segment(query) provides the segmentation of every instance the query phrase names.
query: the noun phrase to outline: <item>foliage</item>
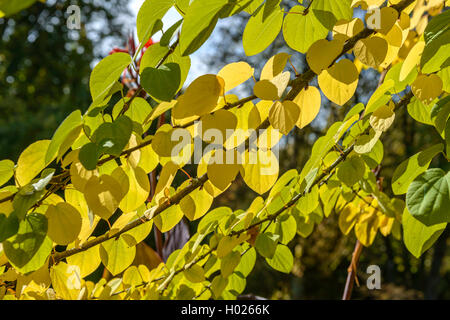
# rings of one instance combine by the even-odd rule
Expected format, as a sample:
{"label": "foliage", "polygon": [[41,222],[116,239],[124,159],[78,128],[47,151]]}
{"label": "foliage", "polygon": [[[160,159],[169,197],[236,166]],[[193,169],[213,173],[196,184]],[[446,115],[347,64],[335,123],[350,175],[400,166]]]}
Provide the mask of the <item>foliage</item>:
{"label": "foliage", "polygon": [[[86,112],[75,111],[65,119],[50,140],[39,140],[25,149],[14,166],[10,159],[0,162],[0,183],[12,182],[0,190],[0,262],[7,266],[0,275],[0,280],[8,284],[16,281],[15,294],[3,292],[4,299],[235,299],[245,290],[247,277],[253,269],[258,255],[275,271],[290,273],[296,261],[289,245],[296,235],[308,237],[317,225],[334,218],[344,236],[354,235],[364,247],[372,245],[377,234],[402,238],[413,256],[419,256],[433,245],[448,223],[449,174],[441,168],[430,168],[433,159],[440,155],[448,159],[449,132],[448,89],[448,53],[440,48],[448,45],[447,12],[443,1],[390,0],[379,12],[379,23],[373,27],[371,12],[364,21],[353,17],[353,8],[360,6],[364,10],[381,7],[386,1],[314,0],[285,12],[280,1],[236,0],[193,1],[167,0],[158,2],[146,0],[138,16],[137,27],[140,44],[134,54],[114,53],[97,64],[90,77],[91,104]],[[305,54],[309,68],[294,77],[286,67],[293,59],[281,51],[267,61],[257,80],[252,66],[245,62],[233,62],[215,74],[202,75],[181,92],[190,64],[189,55],[201,47],[211,34],[217,21],[242,12],[251,14],[241,39],[246,55],[257,55],[273,42],[281,30],[289,47]],[[405,108],[415,121],[435,127],[442,142],[417,150],[415,155],[398,164],[389,192],[380,188],[379,170],[383,159],[383,145],[379,140],[394,124],[398,113]],[[280,174],[275,145],[295,127],[305,129],[319,113],[322,95],[337,105],[350,108],[344,118],[331,124],[324,135],[316,140],[305,166]],[[195,232],[181,248],[172,251],[167,258],[152,265],[139,263],[139,258],[161,259],[150,247],[144,254],[141,245],[150,232],[168,232],[177,229],[184,216],[197,223]],[[233,210],[226,206],[210,209],[214,200],[232,186],[238,175],[258,195],[248,208]],[[167,42],[152,46],[141,55],[143,46],[161,26],[161,19],[172,5],[184,16],[178,39],[170,29]],[[379,85],[366,104],[350,105],[362,68],[372,68],[381,74]],[[137,89],[124,92],[123,82],[117,82],[125,70],[139,72],[142,83]],[[94,282],[86,278],[101,264],[112,274],[113,279]],[[240,98],[228,91],[251,81],[253,96]],[[94,236],[97,224],[104,219],[110,227],[105,233]],[[110,113],[107,108],[109,101],[119,93],[122,98]],[[198,147],[202,151],[196,162],[196,178],[186,172],[192,170],[191,158],[198,157]],[[215,135],[198,135],[200,119],[203,131],[214,129]],[[189,177],[178,186],[174,183],[182,173]],[[317,75],[318,88],[310,85]],[[164,124],[166,116],[170,116],[170,124]],[[225,162],[230,154],[235,161]],[[158,182],[155,173],[161,167]]]}

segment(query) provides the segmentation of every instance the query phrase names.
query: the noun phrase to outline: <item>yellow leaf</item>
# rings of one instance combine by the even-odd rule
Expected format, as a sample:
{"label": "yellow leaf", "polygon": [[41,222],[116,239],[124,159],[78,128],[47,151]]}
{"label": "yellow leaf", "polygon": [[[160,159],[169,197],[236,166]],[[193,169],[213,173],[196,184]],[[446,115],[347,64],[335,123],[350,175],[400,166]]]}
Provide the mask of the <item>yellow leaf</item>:
{"label": "yellow leaf", "polygon": [[273,56],[268,60],[263,68],[261,73],[260,80],[270,80],[279,75],[283,71],[290,56],[289,54],[281,52]]}
{"label": "yellow leaf", "polygon": [[155,200],[157,204],[159,204],[164,201],[165,197],[164,191],[165,189],[170,187],[174,179],[177,172],[178,172],[179,166],[174,163],[171,161],[167,163],[166,163],[162,169],[161,173],[160,173],[158,182],[155,190],[153,199]]}
{"label": "yellow leaf", "polygon": [[401,68],[399,79],[399,81],[401,81],[405,80],[412,70],[419,64],[421,57],[423,51],[425,47],[425,42],[423,41],[418,41],[412,48],[406,58]]}
{"label": "yellow leaf", "polygon": [[344,19],[342,19],[336,22],[335,26],[333,28],[333,37],[334,39],[338,39],[344,41],[354,36],[360,32],[364,29],[364,24],[362,20],[358,18],[353,18],[353,19],[349,21]]}
{"label": "yellow leaf", "polygon": [[333,102],[339,105],[343,105],[350,100],[357,88],[359,75],[355,65],[349,59],[343,59],[338,62],[328,69],[323,71],[318,78],[319,85],[326,97]]}
{"label": "yellow leaf", "polygon": [[73,185],[78,191],[83,192],[84,192],[85,186],[88,180],[93,176],[94,176],[98,177],[99,175],[98,169],[90,171],[91,170],[86,170],[82,164],[78,161],[71,163],[70,170],[71,180]]}
{"label": "yellow leaf", "polygon": [[290,132],[297,122],[299,118],[300,114],[300,109],[298,105],[294,102],[290,101],[286,101],[282,102],[276,101],[272,106],[269,112],[269,120],[274,129],[278,129],[282,134],[286,135]]}
{"label": "yellow leaf", "polygon": [[111,239],[105,242],[100,245],[100,256],[101,260],[104,265],[114,276],[120,273],[130,266],[135,257],[136,249],[135,245],[130,247],[122,237],[117,238],[119,239]]}
{"label": "yellow leaf", "polygon": [[77,209],[68,203],[61,202],[55,205],[50,205],[47,209],[46,214],[48,221],[48,236],[56,243],[60,245],[66,245],[77,239],[82,227],[82,219],[80,214]]}
{"label": "yellow leaf", "polygon": [[150,145],[147,146],[140,149],[141,153],[140,162],[139,160],[138,166],[142,168],[146,173],[149,173],[155,169],[159,162],[159,160],[158,156],[150,144]]}
{"label": "yellow leaf", "polygon": [[80,291],[84,283],[81,276],[79,266],[69,265],[61,261],[58,265],[52,267],[50,271],[50,275],[52,282],[53,289],[56,291],[56,295],[65,300],[74,300],[78,299]]}
{"label": "yellow leaf", "polygon": [[177,103],[172,111],[172,115],[175,120],[182,120],[182,119],[194,116],[200,116],[208,113],[216,107],[219,97],[224,94],[224,90],[225,84],[223,79],[215,75],[208,74],[200,77],[193,81],[186,90],[184,94],[179,97]]}
{"label": "yellow leaf", "polygon": [[84,194],[87,203],[92,212],[97,215],[106,220],[116,211],[124,195],[123,194],[121,185],[112,177],[107,175],[103,175],[99,177],[93,176],[88,180],[85,187]]}
{"label": "yellow leaf", "polygon": [[[187,218],[191,221],[197,220],[205,215],[210,208],[212,204],[214,199],[212,195],[204,188],[198,188],[192,192],[181,200],[179,205],[181,210]],[[180,186],[180,189],[188,185],[189,181],[188,181]]]}
{"label": "yellow leaf", "polygon": [[20,186],[23,186],[27,184],[41,172],[45,168],[48,163],[45,162],[45,157],[49,146],[51,141],[49,140],[41,140],[34,143],[29,146],[23,151],[19,157],[15,173],[15,177]]}
{"label": "yellow leaf", "polygon": [[[399,16],[398,11],[393,8],[389,7],[382,7],[379,12],[375,10],[368,13],[366,17],[366,21],[369,25],[378,19],[379,26],[375,26],[375,30],[380,33],[385,35],[389,32],[396,22]],[[375,16],[378,15],[378,17]]]}
{"label": "yellow leaf", "polygon": [[325,39],[321,39],[312,44],[308,50],[306,55],[306,59],[310,67],[316,74],[320,74],[322,71],[327,69],[340,54],[342,51],[344,43],[341,39],[335,39],[331,41]]}
{"label": "yellow leaf", "polygon": [[370,124],[374,130],[383,132],[387,131],[394,121],[395,119],[395,114],[392,109],[389,106],[385,105],[380,107],[370,116]]}
{"label": "yellow leaf", "polygon": [[225,82],[224,92],[227,92],[243,83],[253,76],[254,70],[248,63],[244,62],[238,62],[232,63],[227,65],[221,69],[217,75],[222,78]]}
{"label": "yellow leaf", "polygon": [[193,283],[199,283],[205,281],[205,273],[203,268],[197,264],[194,264],[188,269],[183,272],[187,280]]}
{"label": "yellow leaf", "polygon": [[273,148],[281,139],[283,135],[278,129],[274,129],[272,125],[270,125],[267,129],[263,131],[263,133],[258,136],[258,140],[257,144],[259,149],[265,150]]}
{"label": "yellow leaf", "polygon": [[[150,185],[148,177],[146,173],[143,169],[139,167],[133,168],[129,166],[125,165],[123,169],[127,177],[129,187],[127,192],[119,204],[119,208],[125,213],[134,211],[144,204],[149,197],[150,189]],[[118,181],[122,186],[122,182],[118,180]]]}
{"label": "yellow leaf", "polygon": [[379,224],[379,219],[377,215],[371,207],[370,210],[362,215],[359,219],[355,226],[355,234],[358,240],[365,246],[370,246],[373,242],[377,233],[378,228]]}
{"label": "yellow leaf", "polygon": [[308,87],[302,90],[293,101],[295,103],[300,107],[300,114],[299,118],[295,124],[301,129],[308,125],[315,119],[318,114],[320,110],[321,104],[321,97],[320,92],[317,88],[312,86],[308,86]]}
{"label": "yellow leaf", "polygon": [[[78,266],[80,270],[80,274],[83,278],[93,273],[99,266],[101,262],[99,250],[99,245],[92,247],[87,250],[83,251],[71,256],[67,257],[66,259],[69,265]],[[73,242],[66,248],[69,250],[75,247]],[[89,239],[93,240],[94,238]]]}
{"label": "yellow leaf", "polygon": [[386,0],[352,0],[352,2],[351,7],[354,8],[360,6],[364,10],[377,8],[382,5],[385,1]]}
{"label": "yellow leaf", "polygon": [[173,205],[154,218],[154,223],[157,228],[163,233],[167,232],[173,228],[180,222],[183,217],[183,213],[181,210],[179,205]]}
{"label": "yellow leaf", "polygon": [[413,94],[422,102],[428,105],[434,100],[442,93],[443,87],[443,82],[439,76],[435,74],[431,74],[429,75],[419,75],[416,79],[411,86]]}
{"label": "yellow leaf", "polygon": [[230,184],[235,178],[241,166],[242,160],[238,153],[232,149],[225,152],[222,148],[214,151],[208,163],[207,168],[207,174],[209,179],[214,186],[223,191],[223,190],[227,189]]}
{"label": "yellow leaf", "polygon": [[238,120],[236,116],[233,112],[226,110],[221,109],[217,111],[213,114],[208,114],[201,117],[201,122],[203,137],[202,137],[205,142],[212,143],[219,145],[223,145],[227,137],[227,133],[234,132],[238,124]]}
{"label": "yellow leaf", "polygon": [[94,230],[100,218],[99,216],[91,215],[89,213],[89,208],[83,194],[74,188],[70,185],[65,188],[65,196],[66,202],[76,208],[81,215],[82,219],[82,225],[81,230],[78,236],[78,243],[82,244],[88,239]]}
{"label": "yellow leaf", "polygon": [[248,186],[259,194],[263,194],[270,190],[277,180],[279,172],[279,164],[275,154],[270,150],[265,151],[261,150],[256,151],[252,150],[245,153],[245,159],[241,169],[241,175]]}
{"label": "yellow leaf", "polygon": [[370,67],[374,68],[378,68],[382,64],[386,57],[388,52],[388,44],[386,40],[378,36],[374,36],[369,38],[360,40],[355,44],[354,50],[355,57],[359,59],[362,63]]}
{"label": "yellow leaf", "polygon": [[357,219],[356,219],[359,213],[360,213],[360,209],[350,202],[347,205],[340,213],[339,216],[339,227],[341,231],[344,235],[348,235],[351,230],[355,224]]}
{"label": "yellow leaf", "polygon": [[381,216],[383,217],[379,217],[379,228],[381,233],[386,237],[390,234],[395,220],[395,218],[391,218],[385,215]]}
{"label": "yellow leaf", "polygon": [[270,80],[261,80],[256,83],[254,87],[254,95],[263,100],[276,100],[280,99],[285,90],[286,89],[290,79],[290,72],[286,71],[273,78]]}

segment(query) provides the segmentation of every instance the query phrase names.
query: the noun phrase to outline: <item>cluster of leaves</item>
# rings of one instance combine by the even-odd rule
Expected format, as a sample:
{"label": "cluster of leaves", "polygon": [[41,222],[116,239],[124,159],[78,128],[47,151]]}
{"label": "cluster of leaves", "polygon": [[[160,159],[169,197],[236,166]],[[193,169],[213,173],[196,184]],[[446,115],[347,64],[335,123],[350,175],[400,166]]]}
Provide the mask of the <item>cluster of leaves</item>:
{"label": "cluster of leaves", "polygon": [[[313,0],[284,13],[279,0],[146,0],[137,16],[137,31],[141,49],[154,33],[162,29],[162,18],[173,5],[184,17],[164,32],[161,42],[148,48],[137,66],[136,57],[123,52],[114,53],[101,61],[92,72],[90,80],[92,103],[83,115],[78,109],[67,117],[50,140],[37,141],[24,150],[16,163],[6,160],[0,162],[0,185],[15,181],[0,190],[0,280],[5,283],[0,292],[0,297],[27,299],[234,299],[243,292],[258,254],[274,269],[286,273],[292,272],[294,258],[288,245],[297,234],[306,238],[320,222],[334,212],[339,214],[339,227],[346,236],[352,231],[364,246],[371,245],[377,233],[402,239],[413,255],[419,256],[433,244],[450,220],[448,213],[450,176],[440,168],[429,168],[432,160],[442,153],[448,160],[450,123],[448,48],[449,43],[448,14],[444,1],[404,0],[370,0]],[[246,55],[258,54],[272,43],[281,30],[289,47],[306,54],[309,69],[294,76],[286,69],[290,56],[280,52],[268,60],[257,81],[252,67],[244,62],[231,63],[215,74],[202,75],[180,93],[190,68],[190,56],[208,39],[218,21],[244,11],[251,15],[242,37]],[[345,105],[355,93],[362,68],[374,68],[382,73],[380,84],[367,103],[352,106],[344,119],[333,124],[315,143],[308,161],[303,168],[293,169],[280,176],[273,147],[296,126],[301,129],[313,121],[319,112],[323,95],[339,106]],[[391,186],[394,198],[381,189],[377,174],[385,152],[379,137],[391,127],[400,108],[405,108],[416,121],[435,126],[443,142],[426,148],[397,166]],[[136,263],[138,256],[153,254],[140,246],[154,228],[167,233],[184,218],[198,222],[196,232],[182,248],[172,252],[167,261],[149,265]],[[247,186],[259,194],[248,208],[235,211],[223,206],[210,211],[215,198],[227,190],[240,173]],[[204,147],[195,178],[188,177],[180,186],[173,185],[174,179],[190,161],[197,138]],[[141,86],[130,96],[117,80],[126,68],[139,70]],[[223,133],[230,129],[235,133],[219,143],[215,137],[198,136],[198,119],[205,128]],[[84,279],[102,264],[115,277],[109,281],[102,279],[96,283]],[[254,81],[252,96],[241,98],[228,92],[247,81]],[[173,154],[179,143],[171,140],[172,134],[181,128],[191,137]],[[113,224],[105,234],[94,237],[93,232],[101,219]],[[250,129],[258,129],[257,150],[249,149]],[[106,107],[113,94],[119,92],[123,97],[108,114]],[[170,124],[161,124],[153,134],[148,134],[153,122],[159,122],[170,113]],[[160,166],[161,170],[156,185],[152,185],[147,175]],[[366,22],[352,16],[356,7],[367,10]],[[238,160],[233,163],[221,162],[230,152]],[[379,14],[379,23],[372,29],[373,14]],[[319,88],[308,85],[317,75]],[[154,108],[147,102],[150,98],[158,103]],[[181,26],[180,39],[173,37]]]}

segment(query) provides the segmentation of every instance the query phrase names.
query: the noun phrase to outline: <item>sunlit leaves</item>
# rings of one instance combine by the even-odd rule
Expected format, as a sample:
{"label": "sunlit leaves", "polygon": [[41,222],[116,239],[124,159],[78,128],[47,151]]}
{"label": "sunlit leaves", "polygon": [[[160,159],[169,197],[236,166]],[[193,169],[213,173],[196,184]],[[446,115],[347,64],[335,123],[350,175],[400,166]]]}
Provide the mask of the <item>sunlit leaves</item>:
{"label": "sunlit leaves", "polygon": [[[48,148],[45,158],[45,162],[48,163],[52,161],[56,155],[60,155],[64,153],[76,139],[81,128],[82,122],[81,110],[77,110],[73,112],[63,121],[54,134],[51,142]],[[68,142],[65,140],[70,140]]]}
{"label": "sunlit leaves", "polygon": [[428,24],[424,32],[424,36],[426,45],[424,49],[420,64],[424,73],[432,73],[449,66],[449,56],[448,51],[450,48],[450,29],[448,25],[450,14],[447,10],[432,19]]}
{"label": "sunlit leaves", "polygon": [[312,86],[308,86],[308,87],[304,89],[294,98],[293,102],[297,104],[300,108],[300,114],[296,123],[297,126],[301,129],[305,127],[313,121],[319,113],[321,105],[321,97],[320,92],[317,88]]}
{"label": "sunlit leaves", "polygon": [[4,184],[9,181],[9,179],[13,176],[14,172],[14,163],[10,160],[4,160],[0,161],[0,186]]}
{"label": "sunlit leaves", "polygon": [[268,1],[264,6],[259,8],[256,13],[249,19],[244,31],[242,40],[245,53],[248,56],[256,55],[264,50],[275,40],[281,29],[283,21],[283,13],[277,2],[279,1]]}
{"label": "sunlit leaves", "polygon": [[160,20],[161,20],[168,10],[175,4],[175,0],[146,0],[141,7],[138,13],[136,24],[138,38],[141,43],[145,44],[155,32],[159,30],[158,24],[161,24]]}
{"label": "sunlit leaves", "polygon": [[87,203],[92,212],[104,219],[108,219],[115,211],[119,206],[120,202],[123,198],[124,194],[121,186],[117,180],[110,176],[106,175],[99,176],[101,177],[92,176],[87,182],[85,186],[84,195]]}
{"label": "sunlit leaves", "polygon": [[62,245],[66,245],[77,239],[82,227],[82,219],[80,214],[76,208],[69,204],[64,202],[62,202],[55,205],[50,205],[47,210],[46,214],[48,221],[48,234],[51,239],[56,243]]}
{"label": "sunlit leaves", "polygon": [[443,144],[437,144],[426,149],[416,154],[402,162],[395,170],[393,175],[392,182],[392,189],[395,194],[403,194],[407,192],[409,186],[417,176],[426,171],[431,161],[436,154],[443,151]]}
{"label": "sunlit leaves", "polygon": [[374,112],[373,113],[370,118],[370,124],[374,130],[379,131],[387,131],[394,121],[395,117],[395,113],[393,111],[391,107],[385,105],[380,107]]}
{"label": "sunlit leaves", "polygon": [[351,187],[363,177],[365,170],[365,165],[363,160],[358,156],[353,156],[340,164],[337,169],[337,177],[344,183],[348,186]]}
{"label": "sunlit leaves", "polygon": [[119,78],[125,69],[131,62],[131,58],[128,54],[119,52],[108,56],[98,63],[94,69],[91,74],[89,85],[92,98],[94,104],[103,100],[107,97],[109,92],[117,82]]}
{"label": "sunlit leaves", "polygon": [[325,39],[321,39],[311,45],[306,55],[306,59],[310,67],[316,74],[320,74],[324,70],[329,68],[337,57],[340,55],[343,48],[343,41],[334,39],[336,40],[329,41]]}
{"label": "sunlit leaves", "polygon": [[23,151],[20,156],[17,164],[16,173],[15,177],[20,185],[23,186],[27,184],[41,172],[49,162],[45,161],[48,148],[50,144],[51,140],[41,140],[32,144]]}
{"label": "sunlit leaves", "polygon": [[79,266],[69,265],[63,262],[62,262],[57,265],[52,267],[50,271],[50,275],[52,282],[53,287],[55,291],[56,295],[63,299],[68,300],[76,300],[82,297],[79,297],[80,291],[84,282],[81,277],[80,270]]}
{"label": "sunlit leaves", "polygon": [[356,44],[354,48],[354,53],[356,57],[364,64],[372,68],[376,68],[382,64],[386,57],[388,50],[388,45],[387,41],[380,37],[375,36],[365,39],[359,40]]}
{"label": "sunlit leaves", "polygon": [[172,116],[176,120],[194,116],[199,116],[208,113],[214,109],[219,98],[224,92],[224,88],[225,84],[223,79],[215,75],[204,75],[193,81],[186,90],[185,93],[178,98],[178,102],[174,108]]}
{"label": "sunlit leaves", "polygon": [[279,130],[282,134],[287,135],[293,128],[297,122],[299,118],[300,114],[300,109],[298,105],[294,102],[290,101],[286,101],[282,102],[276,101],[271,108],[269,112],[269,120],[274,129]]}
{"label": "sunlit leaves", "polygon": [[442,233],[444,230],[447,224],[445,223],[436,224],[431,226],[427,226],[418,220],[405,209],[403,213],[402,220],[404,242],[407,249],[418,259],[425,251],[429,249]]}
{"label": "sunlit leaves", "polygon": [[254,95],[263,100],[276,100],[280,99],[288,84],[290,79],[290,73],[286,71],[278,75],[270,80],[261,80],[255,84],[254,89]]}
{"label": "sunlit leaves", "polygon": [[428,105],[442,93],[443,83],[439,76],[435,74],[428,75],[430,76],[425,75],[421,75],[417,77],[415,81],[411,84],[412,91],[417,98],[423,103]]}
{"label": "sunlit leaves", "polygon": [[278,160],[271,150],[264,151],[260,150],[256,152],[254,151],[246,152],[241,171],[241,175],[248,186],[258,193],[262,194],[270,190],[273,185],[277,181],[279,169]]}
{"label": "sunlit leaves", "polygon": [[285,53],[282,52],[275,55],[270,58],[266,63],[261,71],[260,80],[270,80],[279,75],[284,69],[289,58],[289,54]]}
{"label": "sunlit leaves", "polygon": [[100,254],[101,260],[104,265],[112,275],[116,275],[121,272],[125,270],[133,261],[135,257],[136,251],[136,247],[132,246],[130,247],[127,243],[121,236],[116,239],[111,239],[105,242],[100,245]]}
{"label": "sunlit leaves", "polygon": [[213,31],[218,20],[221,16],[221,12],[233,8],[228,5],[227,6],[228,0],[211,0],[206,3],[201,0],[194,0],[189,6],[187,10],[181,32],[180,44],[182,55],[189,55],[196,51],[209,37],[212,32]]}
{"label": "sunlit leaves", "polygon": [[400,80],[401,81],[405,80],[412,70],[419,64],[422,53],[425,46],[425,42],[421,41],[418,41],[410,51],[408,55],[403,63],[400,73],[399,81]]}
{"label": "sunlit leaves", "polygon": [[279,243],[276,247],[275,251],[272,258],[270,259],[266,258],[266,262],[274,269],[283,273],[290,273],[293,267],[294,258],[291,252],[287,246],[280,244]]}
{"label": "sunlit leaves", "polygon": [[329,30],[325,27],[322,24],[311,11],[305,15],[304,13],[304,7],[299,5],[293,7],[286,16],[283,25],[283,35],[287,45],[293,49],[302,53],[306,53],[312,44],[318,40],[325,38]]}
{"label": "sunlit leaves", "polygon": [[354,63],[347,59],[343,59],[321,73],[318,78],[320,88],[327,98],[338,105],[344,105],[348,101],[349,101],[355,92],[357,87],[359,74]]}
{"label": "sunlit leaves", "polygon": [[238,62],[232,63],[227,65],[220,70],[217,75],[225,80],[225,85],[224,92],[227,92],[243,83],[252,77],[254,73],[254,69],[246,62]]}

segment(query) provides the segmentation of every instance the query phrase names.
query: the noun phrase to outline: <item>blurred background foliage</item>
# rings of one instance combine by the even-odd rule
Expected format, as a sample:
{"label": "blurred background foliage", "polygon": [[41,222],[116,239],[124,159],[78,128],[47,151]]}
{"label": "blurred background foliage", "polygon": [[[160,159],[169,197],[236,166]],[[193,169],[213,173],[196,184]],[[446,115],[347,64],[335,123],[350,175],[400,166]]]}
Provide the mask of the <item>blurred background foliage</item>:
{"label": "blurred background foliage", "polygon": [[[21,150],[37,139],[49,139],[61,121],[73,110],[79,108],[85,111],[90,103],[88,84],[91,67],[114,46],[121,47],[127,40],[129,30],[124,27],[124,20],[131,19],[127,0],[112,0],[106,1],[84,0],[78,2],[82,10],[82,30],[72,32],[65,27],[66,10],[71,1],[49,1],[45,4],[39,3],[7,19],[0,19],[0,142],[1,158],[17,159]],[[255,268],[247,280],[247,287],[244,293],[272,299],[339,299],[342,294],[352,253],[356,240],[354,234],[344,237],[339,230],[336,213],[332,213],[330,217],[323,220],[308,238],[297,237],[291,244],[296,260],[293,272],[287,276],[268,268],[264,259],[258,258]],[[450,261],[448,253],[449,232],[448,227],[436,244],[419,259],[414,258],[399,240],[379,234],[371,247],[363,249],[358,270],[358,276],[361,286],[354,289],[353,299],[450,299]],[[281,143],[280,158],[280,174],[293,168],[300,170],[308,158],[312,145],[317,138],[325,133],[329,124],[342,119],[351,106],[359,102],[366,103],[379,81],[377,72],[370,69],[362,72],[358,89],[352,101],[342,108],[330,102],[323,96],[323,105],[318,118],[309,126],[301,130],[297,128]],[[246,57],[243,51],[241,37],[248,17],[243,14],[228,20],[214,32],[211,47],[216,48],[201,58],[210,70],[217,70],[228,63],[242,60],[250,63],[259,71],[270,56],[282,51],[292,54],[292,63],[299,74],[306,68],[304,56],[286,47],[282,35],[267,49],[257,56]],[[419,124],[409,116],[404,107],[398,114],[395,124],[382,139],[385,150],[380,176],[384,178],[384,191],[392,196],[389,186],[395,167],[402,161],[422,149],[440,141],[433,127]],[[257,195],[240,180],[216,200],[215,206],[229,206],[233,209],[246,209]],[[368,290],[365,285],[367,277],[366,267],[373,264],[380,266],[382,273],[382,290]],[[442,158],[438,158],[431,166],[442,167],[449,164]],[[283,1],[286,11],[297,2]],[[251,87],[242,89],[241,94],[250,93]],[[150,236],[147,243],[154,247],[154,240]],[[102,270],[98,270],[94,277],[102,276]],[[180,182],[186,178],[177,176]],[[106,228],[105,223],[98,228]]]}

